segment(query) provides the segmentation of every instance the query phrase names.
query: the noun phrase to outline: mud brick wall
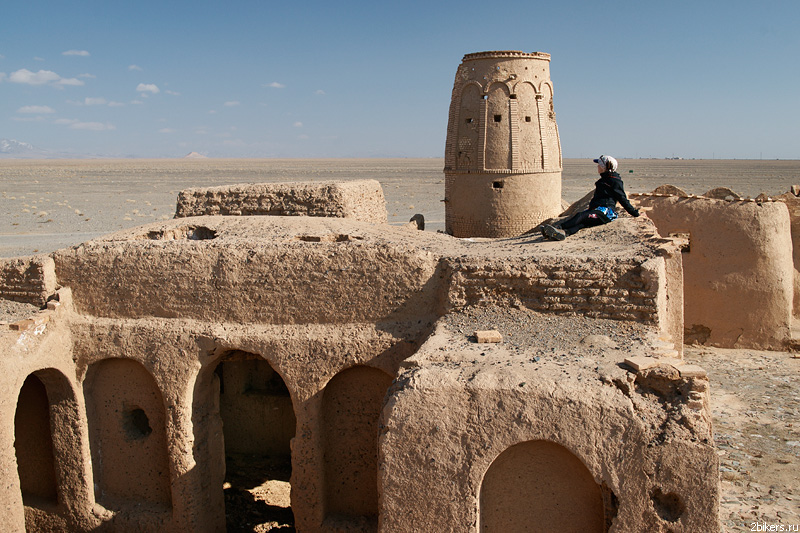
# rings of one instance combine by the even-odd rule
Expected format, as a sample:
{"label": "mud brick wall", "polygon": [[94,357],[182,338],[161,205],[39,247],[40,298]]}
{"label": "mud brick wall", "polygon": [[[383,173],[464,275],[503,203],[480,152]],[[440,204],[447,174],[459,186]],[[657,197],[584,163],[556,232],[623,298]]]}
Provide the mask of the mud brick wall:
{"label": "mud brick wall", "polygon": [[48,256],[32,256],[18,258],[0,259],[0,298],[26,303],[41,305],[46,301],[48,296],[54,292],[57,285],[54,270],[54,260]]}
{"label": "mud brick wall", "polygon": [[588,261],[567,263],[559,261],[552,262],[530,259],[523,261],[488,260],[480,262],[473,260],[454,261],[449,265],[451,281],[447,297],[450,308],[483,304],[520,305],[536,311],[564,314],[576,314],[591,317],[638,321],[655,324],[659,319],[658,273],[654,272],[652,263],[633,260],[600,262]]}
{"label": "mud brick wall", "polygon": [[388,220],[382,188],[376,180],[356,180],[343,182],[326,182],[250,184],[190,189],[179,192],[175,218],[209,215],[230,215],[237,216],[258,215],[281,216],[304,216],[348,218],[375,223],[384,223]]}

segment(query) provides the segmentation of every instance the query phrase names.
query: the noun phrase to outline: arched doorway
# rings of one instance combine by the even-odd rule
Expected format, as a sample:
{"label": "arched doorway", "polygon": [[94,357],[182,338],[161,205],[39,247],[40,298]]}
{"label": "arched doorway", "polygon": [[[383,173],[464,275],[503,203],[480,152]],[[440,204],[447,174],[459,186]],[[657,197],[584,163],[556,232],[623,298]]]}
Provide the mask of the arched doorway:
{"label": "arched doorway", "polygon": [[291,396],[283,379],[264,358],[257,354],[236,350],[223,354],[214,370],[213,377],[219,391],[219,412],[222,423],[226,472],[224,484],[226,521],[229,530],[237,530],[243,523],[256,524],[271,522],[287,525],[294,524],[290,505],[291,441],[295,434],[296,422]]}

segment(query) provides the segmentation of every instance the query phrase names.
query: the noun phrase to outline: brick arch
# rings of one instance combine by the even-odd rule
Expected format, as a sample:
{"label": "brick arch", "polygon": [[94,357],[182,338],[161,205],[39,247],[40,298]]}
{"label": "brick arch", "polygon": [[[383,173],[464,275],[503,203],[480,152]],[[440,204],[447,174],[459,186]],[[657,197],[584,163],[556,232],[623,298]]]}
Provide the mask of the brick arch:
{"label": "brick arch", "polygon": [[484,475],[480,490],[479,505],[480,531],[526,531],[533,524],[548,530],[547,525],[555,526],[560,531],[603,532],[605,527],[604,508],[602,490],[582,461],[565,447],[550,441],[536,440],[519,443],[506,449],[492,463]]}

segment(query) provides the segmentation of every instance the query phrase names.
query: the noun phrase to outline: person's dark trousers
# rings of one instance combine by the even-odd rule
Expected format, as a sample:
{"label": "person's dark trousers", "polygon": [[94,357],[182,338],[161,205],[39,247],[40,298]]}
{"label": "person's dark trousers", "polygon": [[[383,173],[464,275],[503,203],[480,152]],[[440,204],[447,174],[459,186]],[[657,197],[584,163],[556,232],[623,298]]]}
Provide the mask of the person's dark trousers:
{"label": "person's dark trousers", "polygon": [[592,227],[605,224],[611,221],[602,213],[595,210],[585,210],[574,215],[560,224],[560,228],[569,236],[574,234],[580,230],[588,227]]}

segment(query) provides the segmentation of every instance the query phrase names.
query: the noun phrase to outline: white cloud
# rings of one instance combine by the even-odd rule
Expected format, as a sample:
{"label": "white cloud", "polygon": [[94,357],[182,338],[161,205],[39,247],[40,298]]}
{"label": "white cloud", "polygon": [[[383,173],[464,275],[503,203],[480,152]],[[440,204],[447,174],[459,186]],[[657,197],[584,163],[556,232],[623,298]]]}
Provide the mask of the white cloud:
{"label": "white cloud", "polygon": [[54,72],[46,70],[40,70],[35,72],[25,69],[21,69],[14,72],[7,78],[11,82],[32,85],[46,85],[61,86],[65,85],[80,86],[84,85],[84,82],[75,78],[63,78]]}
{"label": "white cloud", "polygon": [[141,105],[145,102],[143,102],[139,100],[133,100],[129,103],[132,105]]}
{"label": "white cloud", "polygon": [[36,61],[42,62],[46,60],[45,59],[41,57],[36,56],[36,57],[32,58]]}
{"label": "white cloud", "polygon": [[175,129],[169,128],[163,128],[157,131],[160,133],[162,133],[166,134],[175,133],[176,131]]}
{"label": "white cloud", "polygon": [[62,78],[54,72],[45,70],[40,70],[35,73],[26,69],[21,69],[14,72],[9,76],[9,81],[16,83],[19,83],[33,85],[43,85],[57,82]]}
{"label": "white cloud", "polygon": [[[145,93],[149,92],[153,94],[156,94],[160,92],[160,89],[154,84],[149,84],[139,83],[136,89],[139,93]],[[141,96],[145,96],[144,94]]]}
{"label": "white cloud", "polygon": [[63,79],[59,80],[58,85],[81,86],[85,85],[86,84],[82,81],[75,78],[61,78]]}
{"label": "white cloud", "polygon": [[61,53],[63,54],[61,55],[68,56],[81,56],[85,57],[90,56],[89,52],[85,50],[69,50]]}
{"label": "white cloud", "polygon": [[143,70],[142,67],[141,67],[137,65],[133,64],[128,66],[128,70],[133,71],[141,71]]}
{"label": "white cloud", "polygon": [[222,105],[226,107],[232,107],[241,105],[239,101],[227,101]]}
{"label": "white cloud", "polygon": [[278,82],[273,82],[269,84],[264,87],[268,87],[281,89],[286,87],[285,85]]}
{"label": "white cloud", "polygon": [[292,125],[297,128],[301,128],[303,127],[303,123],[299,121],[296,122]]}
{"label": "white cloud", "polygon": [[77,76],[81,78],[86,78],[95,79],[96,77],[97,76],[92,74],[86,73],[84,73]]}
{"label": "white cloud", "polygon": [[108,104],[109,107],[123,107],[127,104],[125,104],[121,102],[112,101],[108,102]]}
{"label": "white cloud", "polygon": [[181,94],[181,93],[169,90],[165,90],[165,93],[171,95],[176,96],[180,96]]}
{"label": "white cloud", "polygon": [[320,95],[326,95],[326,94],[323,90],[319,89],[316,92],[315,90],[315,94]]}
{"label": "white cloud", "polygon": [[95,105],[106,105],[107,103],[106,99],[101,97],[88,97],[84,99],[84,105],[90,106]]}
{"label": "white cloud", "polygon": [[18,109],[16,113],[33,114],[46,114],[55,113],[55,110],[48,106],[40,105],[31,105],[27,106],[24,106]]}

